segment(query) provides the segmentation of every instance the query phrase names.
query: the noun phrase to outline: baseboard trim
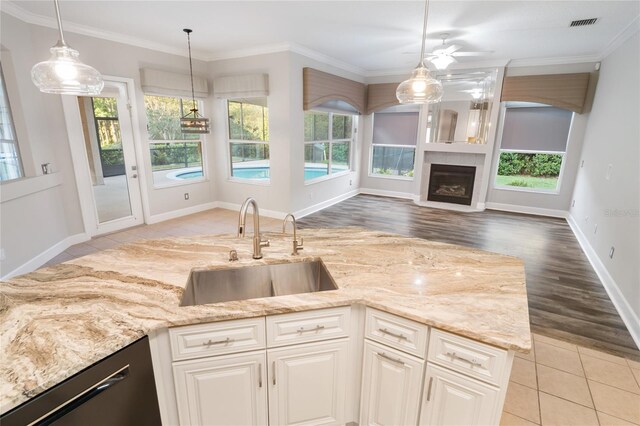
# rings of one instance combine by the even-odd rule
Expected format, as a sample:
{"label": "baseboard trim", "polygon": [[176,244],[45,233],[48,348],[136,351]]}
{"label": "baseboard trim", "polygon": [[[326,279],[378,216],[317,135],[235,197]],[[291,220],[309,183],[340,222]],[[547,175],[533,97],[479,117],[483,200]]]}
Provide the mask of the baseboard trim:
{"label": "baseboard trim", "polygon": [[0,280],[5,280],[20,275],[34,271],[56,256],[60,254],[73,245],[81,243],[90,240],[90,236],[86,233],[80,233],[68,237],[50,247],[10,272],[0,277]]}
{"label": "baseboard trim", "polygon": [[[260,216],[263,216],[278,219],[283,219],[288,214],[283,212],[272,210],[267,209],[259,208]],[[242,206],[239,204],[227,202],[219,201],[214,203],[216,208],[220,208],[238,212]]]}
{"label": "baseboard trim", "polygon": [[640,319],[633,310],[616,283],[597,254],[580,228],[572,215],[568,214],[566,219],[581,247],[598,276],[609,297],[614,305],[618,313],[625,324],[637,347],[640,348]]}
{"label": "baseboard trim", "polygon": [[366,188],[361,188],[359,191],[360,194],[372,195],[388,197],[406,199],[413,200],[415,199],[415,195],[409,193],[394,191]]}
{"label": "baseboard trim", "polygon": [[359,194],[361,192],[358,190],[353,190],[335,197],[316,204],[297,211],[294,214],[297,219],[301,218],[311,214],[329,207],[340,202]]}
{"label": "baseboard trim", "polygon": [[154,215],[151,215],[148,219],[147,224],[153,224],[176,218],[196,213],[215,208],[217,207],[217,202],[211,202],[171,211]]}
{"label": "baseboard trim", "polygon": [[528,214],[535,215],[552,217],[561,218],[567,218],[569,214],[567,211],[552,209],[541,208],[525,206],[513,205],[509,204],[486,202],[485,205],[486,209],[503,211]]}

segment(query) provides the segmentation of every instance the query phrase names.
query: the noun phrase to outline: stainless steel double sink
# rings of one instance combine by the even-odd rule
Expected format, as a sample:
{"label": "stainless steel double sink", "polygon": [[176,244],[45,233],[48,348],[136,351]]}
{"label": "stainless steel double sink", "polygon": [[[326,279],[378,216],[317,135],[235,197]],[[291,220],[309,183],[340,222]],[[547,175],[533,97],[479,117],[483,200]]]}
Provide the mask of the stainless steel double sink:
{"label": "stainless steel double sink", "polygon": [[211,270],[195,268],[191,271],[180,306],[189,306],[213,303],[305,293],[333,290],[339,289],[321,260],[311,260],[309,261],[238,267],[218,270]]}

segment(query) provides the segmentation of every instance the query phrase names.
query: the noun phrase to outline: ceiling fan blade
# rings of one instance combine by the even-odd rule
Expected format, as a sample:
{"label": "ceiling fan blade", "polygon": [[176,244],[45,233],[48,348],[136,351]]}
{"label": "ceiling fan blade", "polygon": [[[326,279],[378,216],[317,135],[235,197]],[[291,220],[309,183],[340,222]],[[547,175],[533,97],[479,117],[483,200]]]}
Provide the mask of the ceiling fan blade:
{"label": "ceiling fan blade", "polygon": [[452,54],[462,48],[458,45],[452,45],[444,49],[444,52],[449,55]]}
{"label": "ceiling fan blade", "polygon": [[473,52],[460,51],[452,53],[452,56],[464,57],[483,56],[493,53],[493,51],[479,51]]}

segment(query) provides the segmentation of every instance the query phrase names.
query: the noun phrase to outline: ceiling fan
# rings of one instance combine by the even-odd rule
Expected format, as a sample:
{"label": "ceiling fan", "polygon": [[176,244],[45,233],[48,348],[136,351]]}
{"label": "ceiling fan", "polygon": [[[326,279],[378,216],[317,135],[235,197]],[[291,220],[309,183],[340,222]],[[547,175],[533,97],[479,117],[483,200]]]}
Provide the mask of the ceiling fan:
{"label": "ceiling fan", "polygon": [[441,47],[434,49],[432,53],[425,58],[433,64],[439,70],[444,70],[451,64],[458,61],[454,57],[473,56],[482,56],[493,52],[489,51],[482,52],[460,51],[461,46],[453,44],[449,46],[446,46],[446,40],[449,36],[448,32],[440,35],[442,42]]}

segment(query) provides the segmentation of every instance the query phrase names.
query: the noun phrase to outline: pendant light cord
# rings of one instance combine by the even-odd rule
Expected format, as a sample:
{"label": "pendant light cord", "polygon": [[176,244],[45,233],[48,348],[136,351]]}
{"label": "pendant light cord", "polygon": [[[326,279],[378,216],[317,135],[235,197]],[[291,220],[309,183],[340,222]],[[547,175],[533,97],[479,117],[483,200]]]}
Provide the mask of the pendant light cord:
{"label": "pendant light cord", "polygon": [[59,31],[59,35],[60,39],[58,44],[62,45],[60,46],[65,46],[66,44],[64,39],[63,30],[59,7],[58,0],[54,0],[55,9],[57,20]]}
{"label": "pendant light cord", "polygon": [[424,17],[423,30],[422,43],[419,66],[424,67],[424,56],[426,40],[427,31],[428,11],[428,0],[425,0],[425,6]]}
{"label": "pendant light cord", "polygon": [[193,79],[193,75],[192,60],[191,53],[190,34],[193,30],[187,29],[182,30],[187,33],[188,39],[189,62],[190,68],[191,89],[192,93],[193,111],[197,111],[195,99],[195,97]]}

